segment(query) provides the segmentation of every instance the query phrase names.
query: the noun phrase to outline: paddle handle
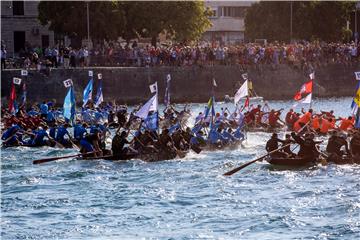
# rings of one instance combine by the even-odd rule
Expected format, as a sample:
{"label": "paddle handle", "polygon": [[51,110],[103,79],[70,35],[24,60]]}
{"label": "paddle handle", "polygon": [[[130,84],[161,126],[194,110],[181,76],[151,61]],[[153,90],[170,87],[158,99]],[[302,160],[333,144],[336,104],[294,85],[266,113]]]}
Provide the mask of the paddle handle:
{"label": "paddle handle", "polygon": [[98,153],[96,152],[90,152],[88,153],[82,153],[74,155],[63,156],[59,157],[55,157],[42,159],[36,160],[33,161],[33,164],[38,164],[54,161],[61,159],[76,157],[84,155],[90,155],[88,154]]}

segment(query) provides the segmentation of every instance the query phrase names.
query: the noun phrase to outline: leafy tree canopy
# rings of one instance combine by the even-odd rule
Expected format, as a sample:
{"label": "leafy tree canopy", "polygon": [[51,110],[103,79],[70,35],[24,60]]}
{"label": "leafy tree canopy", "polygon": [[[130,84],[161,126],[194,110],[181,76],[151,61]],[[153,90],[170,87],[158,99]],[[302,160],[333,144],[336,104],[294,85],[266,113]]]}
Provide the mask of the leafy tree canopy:
{"label": "leafy tree canopy", "polygon": [[[293,15],[293,39],[303,39],[310,40],[317,39],[327,41],[341,41],[344,35],[344,28],[346,25],[346,21],[350,19],[350,15],[355,6],[356,2],[352,1],[292,1]],[[271,41],[277,40],[282,41],[290,41],[290,25],[291,1],[262,1],[252,5],[247,12],[245,20],[245,34],[247,38],[252,40],[257,39],[267,39]]]}
{"label": "leafy tree canopy", "polygon": [[[115,39],[121,37],[127,40],[139,37],[150,37],[156,40],[160,33],[166,33],[168,36],[180,41],[189,40],[195,40],[201,37],[202,33],[210,26],[210,21],[208,20],[209,12],[201,1],[154,1],[148,2],[132,1],[106,1],[102,2],[94,1],[89,2],[90,30],[91,37],[94,39]],[[87,27],[86,2],[82,1],[65,1],[61,2],[53,1],[41,1],[39,5],[39,19],[42,24],[50,24],[50,29],[63,34],[85,38],[87,35]]]}

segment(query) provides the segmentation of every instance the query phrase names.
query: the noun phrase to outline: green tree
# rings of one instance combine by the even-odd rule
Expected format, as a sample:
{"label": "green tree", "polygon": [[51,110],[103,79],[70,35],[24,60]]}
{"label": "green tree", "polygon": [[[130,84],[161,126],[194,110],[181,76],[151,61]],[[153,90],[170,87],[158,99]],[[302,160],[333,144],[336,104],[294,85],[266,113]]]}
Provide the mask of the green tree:
{"label": "green tree", "polygon": [[[202,34],[210,25],[208,18],[210,12],[204,7],[204,2],[196,1],[167,1],[158,1],[144,2],[136,1],[132,2],[128,1],[109,1],[105,2],[89,2],[90,12],[90,30],[92,38],[101,39],[114,39],[121,37],[128,41],[131,39],[139,37],[150,37],[153,39],[152,43],[155,44],[157,38],[160,33],[166,33],[171,37],[181,41],[198,39]],[[86,17],[86,3],[69,1],[65,2],[42,1],[39,5],[39,19],[43,25],[50,23],[50,29],[63,34],[74,35],[84,38],[87,36]]]}
{"label": "green tree", "polygon": [[[342,40],[343,27],[345,26],[351,12],[354,7],[355,2],[325,1],[292,1],[293,17],[293,39],[305,39],[309,40],[314,38],[326,41],[337,41]],[[252,5],[247,12],[245,20],[246,37],[250,39],[265,38],[271,41],[277,40],[286,41],[290,41],[290,23],[291,1],[281,2],[272,2],[262,1]]]}

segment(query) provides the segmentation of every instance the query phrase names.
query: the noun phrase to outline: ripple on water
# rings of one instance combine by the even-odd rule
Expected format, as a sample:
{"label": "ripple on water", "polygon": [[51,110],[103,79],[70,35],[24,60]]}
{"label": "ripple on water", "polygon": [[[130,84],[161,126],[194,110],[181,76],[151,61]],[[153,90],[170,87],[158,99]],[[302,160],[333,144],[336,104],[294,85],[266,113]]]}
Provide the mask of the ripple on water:
{"label": "ripple on water", "polygon": [[[248,133],[248,138],[243,147],[233,150],[226,150],[214,152],[204,151],[200,154],[191,153],[183,159],[152,163],[145,163],[138,160],[122,162],[96,161],[77,161],[70,159],[39,165],[32,165],[32,160],[45,157],[75,154],[73,150],[60,150],[47,148],[33,149],[24,148],[2,149],[1,199],[2,225],[1,239],[146,239],[179,239],[360,239],[360,185],[359,181],[360,165],[320,166],[298,170],[272,168],[265,162],[256,163],[242,170],[231,177],[225,177],[221,175],[232,168],[264,154],[263,147],[270,134],[266,133]],[[351,99],[330,99],[326,101],[315,100],[314,108],[333,109],[338,113],[343,113],[344,104],[348,105]],[[276,108],[291,106],[292,102],[270,101],[270,105]],[[203,105],[193,104],[195,111],[203,110]]]}

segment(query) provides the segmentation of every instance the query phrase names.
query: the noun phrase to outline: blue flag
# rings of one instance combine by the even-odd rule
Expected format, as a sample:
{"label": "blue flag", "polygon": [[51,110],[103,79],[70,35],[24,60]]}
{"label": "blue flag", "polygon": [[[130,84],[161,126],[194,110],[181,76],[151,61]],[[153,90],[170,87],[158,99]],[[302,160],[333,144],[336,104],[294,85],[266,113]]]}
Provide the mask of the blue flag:
{"label": "blue flag", "polygon": [[97,92],[95,99],[95,107],[98,107],[103,101],[102,85],[102,80],[100,80],[98,85]]}
{"label": "blue flag", "polygon": [[357,111],[357,113],[355,117],[355,122],[354,126],[356,129],[360,129],[360,108],[358,108]]}
{"label": "blue flag", "polygon": [[74,91],[73,87],[72,85],[69,89],[67,94],[64,100],[63,110],[63,114],[66,120],[72,122],[74,121],[75,117],[75,104],[76,106]]}
{"label": "blue flag", "polygon": [[164,103],[166,107],[170,104],[170,87],[171,75],[169,74],[167,75],[166,84],[166,88],[165,92]]}
{"label": "blue flag", "polygon": [[23,85],[23,89],[22,100],[22,105],[23,107],[26,103],[26,97],[27,93],[26,88],[26,84],[24,81]]}
{"label": "blue flag", "polygon": [[173,133],[181,127],[179,122],[169,128],[169,134],[172,134]]}
{"label": "blue flag", "polygon": [[146,129],[150,130],[155,131],[158,129],[158,112],[156,112],[152,114],[147,116],[147,117],[144,121],[144,125]]}
{"label": "blue flag", "polygon": [[83,92],[83,107],[85,107],[85,106],[92,97],[93,85],[93,79],[91,78],[88,83]]}

